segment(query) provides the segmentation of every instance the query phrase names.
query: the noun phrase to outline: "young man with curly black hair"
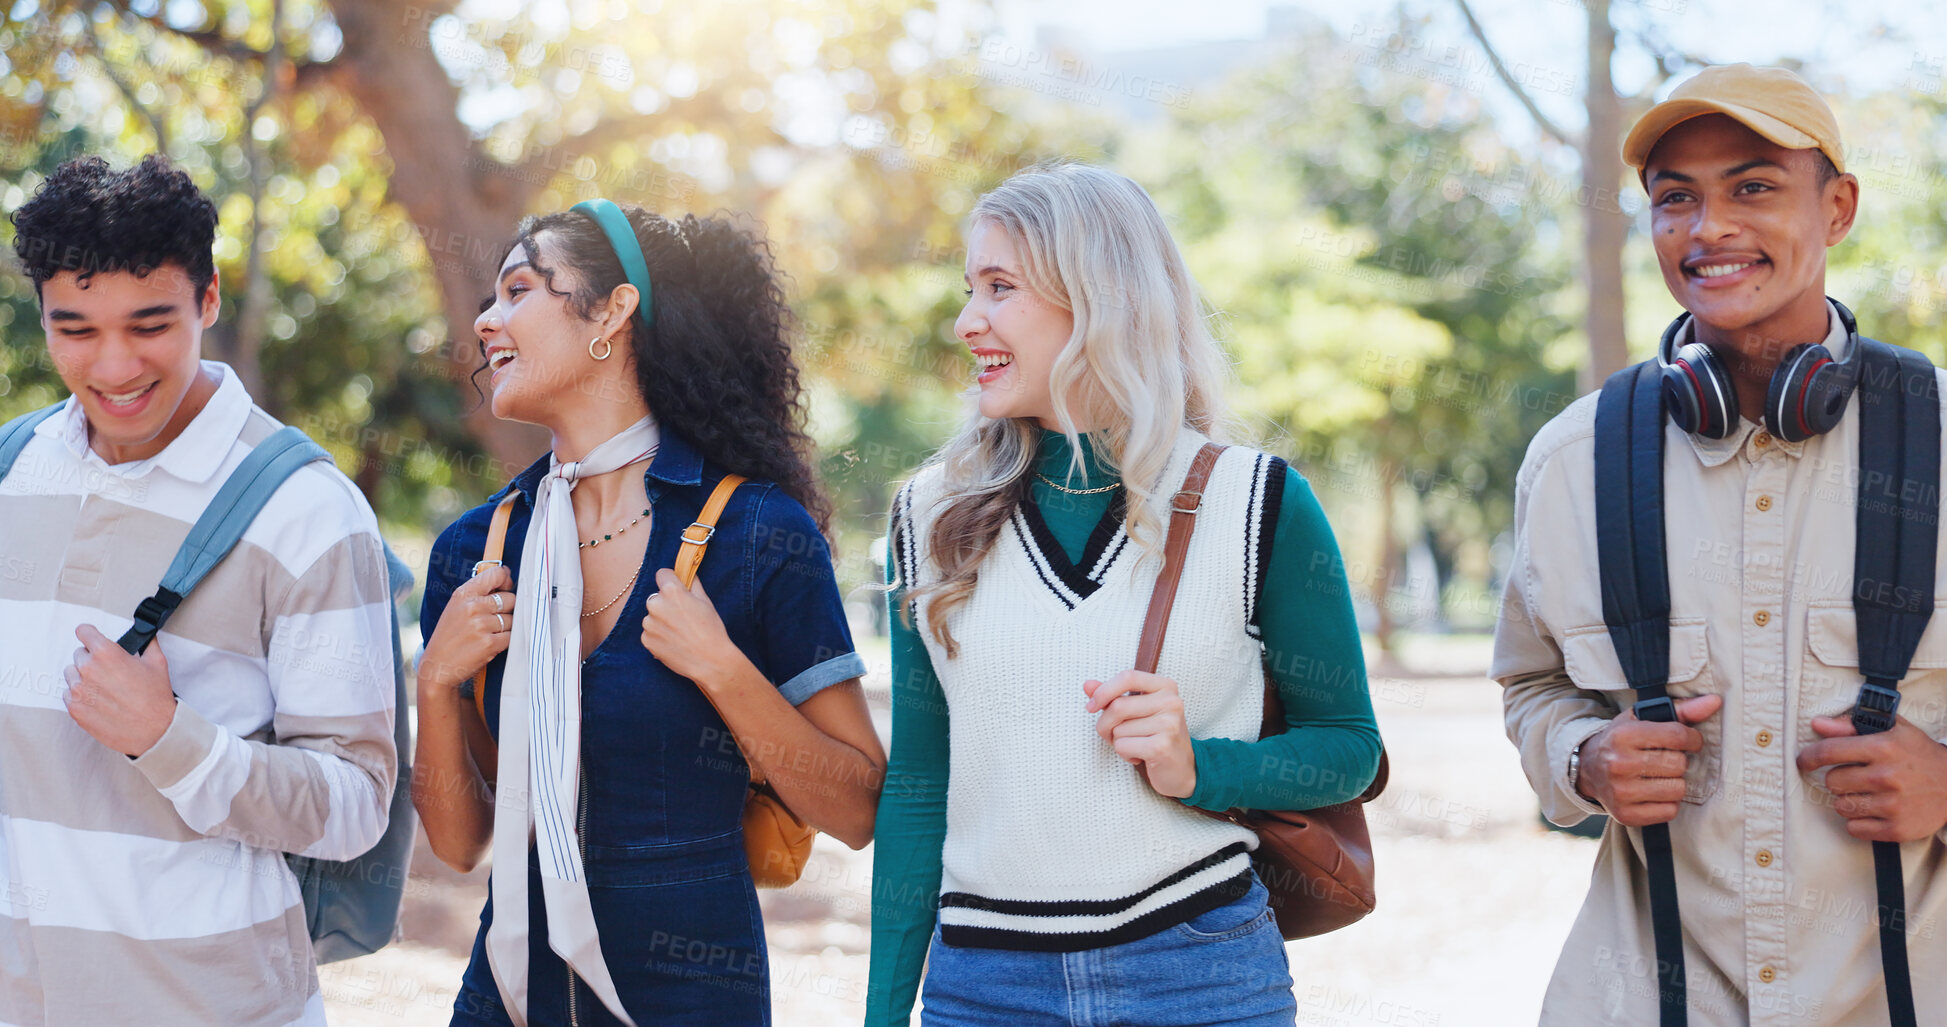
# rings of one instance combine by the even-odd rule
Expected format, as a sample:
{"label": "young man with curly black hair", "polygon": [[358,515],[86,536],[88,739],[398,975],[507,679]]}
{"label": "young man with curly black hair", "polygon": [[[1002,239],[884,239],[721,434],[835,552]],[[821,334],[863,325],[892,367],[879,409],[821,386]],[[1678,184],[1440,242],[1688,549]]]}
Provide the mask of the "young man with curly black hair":
{"label": "young man with curly black hair", "polygon": [[0,556],[27,570],[0,582],[0,886],[0,1023],[324,1024],[304,906],[285,853],[345,860],[368,850],[384,831],[396,764],[386,564],[372,509],[329,462],[306,464],[277,489],[233,550],[186,599],[139,657],[114,641],[157,585],[196,519],[252,448],[278,429],[224,364],[200,360],[201,339],[221,308],[212,252],[218,212],[185,173],[154,155],[125,171],[92,157],[63,164],[13,216],[16,252],[36,287],[49,354],[72,398],[35,428],[0,488]]}

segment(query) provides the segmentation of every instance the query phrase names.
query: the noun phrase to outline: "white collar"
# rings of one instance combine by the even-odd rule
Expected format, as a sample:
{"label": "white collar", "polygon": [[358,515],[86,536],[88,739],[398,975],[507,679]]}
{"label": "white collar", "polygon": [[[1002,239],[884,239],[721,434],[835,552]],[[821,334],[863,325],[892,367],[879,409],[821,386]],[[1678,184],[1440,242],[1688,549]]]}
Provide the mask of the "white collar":
{"label": "white collar", "polygon": [[219,383],[215,392],[187,427],[161,451],[150,458],[111,465],[90,447],[88,425],[83,407],[72,395],[59,413],[42,422],[35,430],[37,435],[59,439],[76,459],[104,471],[125,478],[144,478],[152,469],[160,469],[181,480],[198,484],[206,483],[223,464],[255,405],[233,370],[219,361],[200,360],[201,373],[218,375]]}

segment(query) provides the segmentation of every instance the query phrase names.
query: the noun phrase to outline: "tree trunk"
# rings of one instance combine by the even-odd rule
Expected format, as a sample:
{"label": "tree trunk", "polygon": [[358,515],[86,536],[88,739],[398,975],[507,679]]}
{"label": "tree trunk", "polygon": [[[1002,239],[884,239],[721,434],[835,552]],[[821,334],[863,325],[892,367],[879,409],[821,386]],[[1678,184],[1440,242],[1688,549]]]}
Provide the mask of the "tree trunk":
{"label": "tree trunk", "polygon": [[[388,185],[390,197],[402,205],[423,240],[441,296],[449,336],[439,352],[444,371],[464,396],[481,362],[473,328],[479,301],[492,293],[500,247],[512,238],[517,222],[542,184],[536,176],[522,177],[482,150],[456,115],[460,93],[437,60],[429,42],[429,23],[455,6],[453,0],[396,5],[386,0],[332,0],[331,7],[344,41],[339,60],[345,65],[334,77],[378,128],[393,166]],[[490,476],[511,477],[547,448],[548,440],[540,428],[497,419],[484,401],[465,416],[467,426],[497,465]]]}
{"label": "tree trunk", "polygon": [[392,468],[388,467],[381,440],[375,435],[363,435],[364,440],[360,448],[361,460],[353,479],[355,485],[376,510],[379,506],[379,491],[383,476]]}
{"label": "tree trunk", "polygon": [[1582,142],[1584,252],[1583,265],[1588,298],[1587,325],[1589,356],[1580,384],[1584,391],[1598,387],[1610,374],[1628,364],[1624,322],[1623,253],[1629,222],[1620,209],[1622,104],[1615,91],[1610,69],[1616,38],[1609,14],[1609,0],[1587,0],[1588,50],[1588,82],[1585,100],[1588,124]]}
{"label": "tree trunk", "polygon": [[281,32],[283,0],[271,0],[271,45],[263,62],[261,93],[242,111],[242,138],[248,166],[248,190],[251,212],[245,243],[247,250],[241,305],[233,332],[223,337],[223,355],[251,396],[272,416],[279,415],[281,403],[264,388],[261,370],[261,351],[266,335],[272,296],[263,250],[265,238],[262,203],[269,172],[269,160],[264,143],[256,138],[253,127],[260,111],[272,104],[277,93],[282,59]]}
{"label": "tree trunk", "polygon": [[1380,510],[1378,528],[1380,543],[1380,557],[1377,580],[1369,590],[1376,614],[1375,641],[1383,656],[1390,657],[1394,650],[1395,623],[1392,591],[1401,567],[1401,548],[1395,536],[1396,483],[1402,470],[1398,460],[1382,459],[1380,466],[1381,481],[1379,491]]}
{"label": "tree trunk", "polygon": [[1583,390],[1593,389],[1627,362],[1623,312],[1622,254],[1628,226],[1619,203],[1622,104],[1614,89],[1611,66],[1616,36],[1609,16],[1610,0],[1582,0],[1587,12],[1588,81],[1585,96],[1587,128],[1578,141],[1547,118],[1498,55],[1466,0],[1456,0],[1456,5],[1498,75],[1547,135],[1579,149],[1582,172],[1583,253],[1582,272],[1588,300],[1586,329],[1590,354],[1579,379]]}
{"label": "tree trunk", "polygon": [[1451,626],[1452,620],[1446,600],[1445,584],[1453,577],[1457,555],[1448,548],[1435,528],[1433,518],[1429,516],[1425,494],[1416,489],[1415,493],[1421,540],[1428,550],[1433,568],[1431,587],[1433,591],[1432,612],[1441,631]]}

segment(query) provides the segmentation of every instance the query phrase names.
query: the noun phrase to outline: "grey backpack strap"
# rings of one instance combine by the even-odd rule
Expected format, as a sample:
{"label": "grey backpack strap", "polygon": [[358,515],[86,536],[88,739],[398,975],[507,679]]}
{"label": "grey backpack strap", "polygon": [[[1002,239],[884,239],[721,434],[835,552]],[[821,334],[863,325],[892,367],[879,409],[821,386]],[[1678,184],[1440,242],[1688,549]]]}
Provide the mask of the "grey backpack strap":
{"label": "grey backpack strap", "polygon": [[295,427],[285,426],[254,448],[230,476],[192,527],[154,594],[138,604],[133,624],[118,642],[127,652],[140,655],[191,590],[231,550],[272,495],[299,468],[314,461],[330,459],[330,455]]}
{"label": "grey backpack strap", "polygon": [[34,434],[34,430],[43,422],[60,410],[63,404],[55,405],[19,416],[0,426],[0,479],[4,479]]}

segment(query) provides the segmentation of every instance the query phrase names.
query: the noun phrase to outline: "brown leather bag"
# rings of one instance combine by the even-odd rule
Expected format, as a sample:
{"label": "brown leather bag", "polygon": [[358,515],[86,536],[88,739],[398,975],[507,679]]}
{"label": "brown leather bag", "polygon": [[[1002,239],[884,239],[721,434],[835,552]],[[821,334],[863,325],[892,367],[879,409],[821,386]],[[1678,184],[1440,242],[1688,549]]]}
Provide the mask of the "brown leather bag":
{"label": "brown leather bag", "polygon": [[[783,888],[798,881],[810,856],[816,830],[789,810],[753,761],[749,763],[751,780],[742,817],[745,848],[754,882],[758,887]],[[683,545],[673,569],[686,589],[692,583],[722,512],[735,488],[747,479],[737,475],[727,475],[716,487],[697,518],[682,534]],[[500,562],[515,493],[511,492],[496,508],[482,560],[476,564],[475,573]],[[484,725],[486,718],[484,699],[486,670],[483,666],[476,674],[473,686],[475,704]]]}
{"label": "brown leather bag", "polygon": [[[1222,813],[1189,807],[1198,813],[1245,827],[1258,834],[1259,846],[1253,854],[1253,867],[1265,884],[1281,935],[1287,940],[1323,934],[1353,924],[1373,910],[1375,899],[1373,854],[1362,805],[1381,794],[1388,778],[1388,762],[1383,750],[1376,779],[1355,801],[1308,811],[1230,810]],[[1165,563],[1157,579],[1146,616],[1135,669],[1155,673],[1202,495],[1223,445],[1205,444],[1196,456],[1182,488],[1174,497],[1165,548]],[[1267,669],[1261,738],[1283,732],[1287,728],[1276,686]]]}

